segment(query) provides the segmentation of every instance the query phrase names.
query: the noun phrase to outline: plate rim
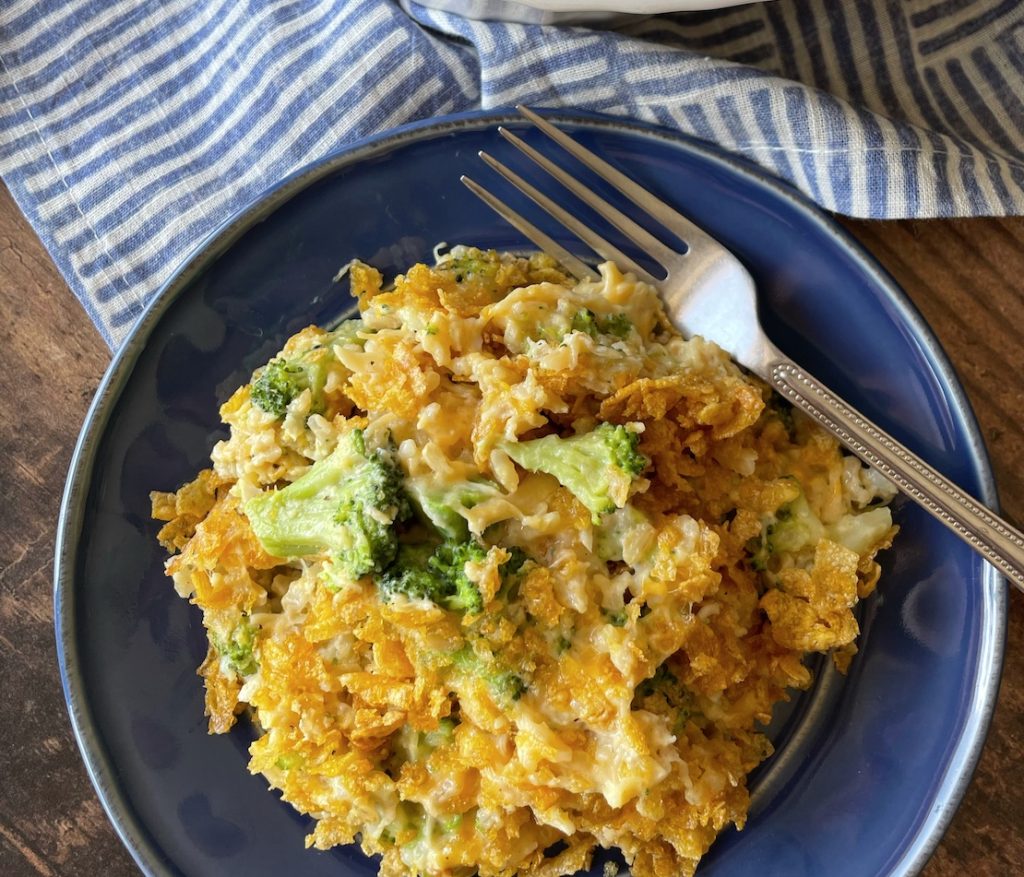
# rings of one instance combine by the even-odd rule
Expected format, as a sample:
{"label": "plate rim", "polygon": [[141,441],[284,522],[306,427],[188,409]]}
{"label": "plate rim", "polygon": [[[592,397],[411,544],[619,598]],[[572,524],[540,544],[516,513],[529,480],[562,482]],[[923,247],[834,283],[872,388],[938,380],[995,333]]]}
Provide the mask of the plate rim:
{"label": "plate rim", "polygon": [[[115,778],[114,761],[99,739],[80,671],[75,626],[75,563],[96,454],[113,410],[148,340],[168,308],[198,275],[211,266],[245,232],[306,188],[328,175],[390,149],[469,130],[522,122],[522,117],[507,107],[445,115],[421,120],[359,139],[301,167],[259,194],[206,236],[172,274],[142,312],[108,366],[86,414],[72,454],[59,511],[55,541],[53,590],[56,649],[63,693],[77,745],[92,784],[117,835],[146,877],[170,877],[183,874],[163,853],[124,796]],[[787,202],[860,265],[920,341],[943,384],[944,394],[963,424],[970,463],[981,485],[979,499],[993,510],[1000,508],[991,465],[974,411],[955,370],[933,331],[904,291],[874,257],[831,217],[796,189],[746,159],[688,135],[634,119],[584,111],[535,108],[554,122],[608,129],[660,140],[726,168]],[[975,772],[996,706],[1005,650],[1008,594],[1005,578],[988,564],[982,572],[982,600],[992,611],[984,620],[979,644],[978,681],[967,706],[969,715],[929,809],[902,855],[890,865],[889,877],[912,877],[924,867],[945,833]]]}

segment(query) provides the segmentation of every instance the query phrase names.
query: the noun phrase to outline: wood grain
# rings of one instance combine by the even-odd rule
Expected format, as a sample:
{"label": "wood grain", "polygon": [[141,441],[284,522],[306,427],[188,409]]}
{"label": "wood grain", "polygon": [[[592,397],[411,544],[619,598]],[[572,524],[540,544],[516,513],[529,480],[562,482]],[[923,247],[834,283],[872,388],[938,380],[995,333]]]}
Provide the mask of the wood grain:
{"label": "wood grain", "polygon": [[[139,873],[111,830],[86,776],[71,734],[57,673],[51,603],[52,551],[60,493],[75,437],[109,357],[106,348],[7,193],[0,187],[0,414],[0,456],[10,472],[0,509],[0,738],[3,748],[0,793],[0,875],[102,875],[110,877]],[[1009,518],[1024,521],[1024,474],[1017,462],[1024,458],[1024,357],[1019,316],[1024,302],[1024,219],[959,221],[844,223],[895,276],[934,328],[960,374],[989,445],[1005,511]],[[1019,829],[1024,812],[1024,598],[1012,593],[1005,674],[991,733],[974,779],[948,833],[924,872],[925,877],[999,877],[1024,873],[1024,836]]]}
{"label": "wood grain", "polygon": [[0,457],[9,473],[0,507],[0,744],[3,748],[0,789],[0,875],[107,875],[115,877],[139,874],[137,868],[112,831],[87,778],[72,735],[62,695],[55,654],[51,589],[53,544],[62,484],[78,429],[109,358],[108,350],[5,190],[0,188],[0,385]]}
{"label": "wood grain", "polygon": [[[1024,478],[1019,461],[1024,459],[1024,352],[1019,315],[1024,297],[1024,218],[870,223],[849,221],[844,223],[895,277],[933,328],[957,370],[971,402],[989,450],[1005,516],[1019,527],[1024,519]],[[924,877],[1006,877],[1024,874],[1024,835],[1020,829],[1024,805],[1024,596],[1011,590],[1003,682],[989,737],[973,780],[947,834],[924,872]]]}

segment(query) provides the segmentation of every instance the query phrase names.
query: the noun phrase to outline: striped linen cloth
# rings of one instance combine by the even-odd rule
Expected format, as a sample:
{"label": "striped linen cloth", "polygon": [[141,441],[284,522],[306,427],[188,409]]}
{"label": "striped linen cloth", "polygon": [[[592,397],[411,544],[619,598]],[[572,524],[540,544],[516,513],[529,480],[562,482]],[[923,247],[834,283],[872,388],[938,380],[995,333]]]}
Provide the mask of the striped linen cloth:
{"label": "striped linen cloth", "polygon": [[349,141],[414,119],[523,101],[534,106],[586,108],[660,124],[720,144],[793,183],[826,209],[863,217],[959,216],[1024,213],[1024,3],[1019,0],[780,0],[720,11],[635,20],[616,31],[478,22],[392,0],[0,0],[0,173],[82,304],[113,348],[123,339],[146,302],[209,232],[281,177]]}

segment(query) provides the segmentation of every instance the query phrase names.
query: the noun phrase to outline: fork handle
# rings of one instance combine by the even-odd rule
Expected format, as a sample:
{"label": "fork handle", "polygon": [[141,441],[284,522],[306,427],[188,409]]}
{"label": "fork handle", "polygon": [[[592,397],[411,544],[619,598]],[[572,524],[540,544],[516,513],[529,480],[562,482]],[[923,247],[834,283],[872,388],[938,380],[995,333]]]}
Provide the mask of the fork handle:
{"label": "fork handle", "polygon": [[901,444],[787,358],[781,357],[770,364],[768,372],[771,384],[782,396],[833,434],[849,449],[885,475],[901,490],[955,533],[1010,579],[1017,588],[1024,591],[1024,534],[950,482]]}

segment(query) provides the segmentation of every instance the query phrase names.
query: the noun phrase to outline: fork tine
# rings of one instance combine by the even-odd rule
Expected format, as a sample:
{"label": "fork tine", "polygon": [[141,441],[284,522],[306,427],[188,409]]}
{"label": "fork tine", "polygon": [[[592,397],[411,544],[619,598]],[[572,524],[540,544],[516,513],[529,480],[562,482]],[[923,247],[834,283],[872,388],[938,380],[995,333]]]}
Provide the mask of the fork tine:
{"label": "fork tine", "polygon": [[573,194],[591,207],[665,267],[669,266],[682,255],[667,246],[625,214],[613,206],[549,159],[530,146],[517,136],[500,125],[498,129],[499,134],[556,179]]}
{"label": "fork tine", "polygon": [[598,280],[598,275],[583,262],[515,211],[510,208],[484,188],[468,177],[464,175],[460,177],[461,182],[503,218],[507,222],[519,231],[542,251],[553,257],[574,276],[579,280]]}
{"label": "fork tine", "polygon": [[479,155],[488,165],[562,224],[604,259],[615,263],[621,269],[635,273],[638,278],[652,284],[658,284],[658,280],[623,252],[595,232],[514,172],[485,152],[480,150]]}
{"label": "fork tine", "polygon": [[578,143],[569,136],[524,105],[516,105],[517,111],[572,155],[652,215],[664,226],[678,235],[692,250],[698,242],[711,242],[717,244],[711,236],[633,180]]}

